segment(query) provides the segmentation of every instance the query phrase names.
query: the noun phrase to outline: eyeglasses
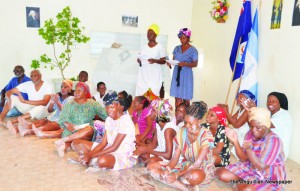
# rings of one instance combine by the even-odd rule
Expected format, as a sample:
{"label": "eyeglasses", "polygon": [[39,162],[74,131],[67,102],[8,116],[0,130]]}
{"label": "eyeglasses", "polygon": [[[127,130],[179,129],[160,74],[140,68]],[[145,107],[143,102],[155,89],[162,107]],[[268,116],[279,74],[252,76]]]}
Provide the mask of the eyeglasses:
{"label": "eyeglasses", "polygon": [[22,69],[14,69],[13,71],[14,73],[18,72],[22,72]]}

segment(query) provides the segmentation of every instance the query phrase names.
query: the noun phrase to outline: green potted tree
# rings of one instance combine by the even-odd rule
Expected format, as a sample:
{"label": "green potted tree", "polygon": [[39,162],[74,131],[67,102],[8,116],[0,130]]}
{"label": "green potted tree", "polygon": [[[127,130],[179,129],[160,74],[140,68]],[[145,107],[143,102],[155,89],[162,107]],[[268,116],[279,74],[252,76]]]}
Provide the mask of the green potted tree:
{"label": "green potted tree", "polygon": [[82,33],[85,28],[79,26],[80,21],[77,17],[73,17],[71,12],[70,7],[66,6],[61,12],[57,14],[56,19],[56,24],[52,18],[44,22],[44,27],[38,30],[39,35],[43,38],[48,45],[52,45],[53,51],[52,59],[46,54],[41,55],[39,59],[32,60],[31,68],[35,69],[40,68],[42,64],[46,68],[50,68],[52,71],[55,67],[59,69],[62,76],[62,79],[66,79],[64,72],[69,65],[71,61],[72,53],[71,55],[72,50],[71,48],[75,42],[76,44],[88,42],[90,38]]}

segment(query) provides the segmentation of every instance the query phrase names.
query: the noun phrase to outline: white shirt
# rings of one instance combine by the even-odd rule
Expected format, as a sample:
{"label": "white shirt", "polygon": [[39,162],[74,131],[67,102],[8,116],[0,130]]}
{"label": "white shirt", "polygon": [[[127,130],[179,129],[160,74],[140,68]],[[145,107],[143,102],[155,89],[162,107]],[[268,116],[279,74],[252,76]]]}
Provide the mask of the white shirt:
{"label": "white shirt", "polygon": [[34,85],[35,84],[31,81],[29,81],[21,84],[16,87],[20,92],[23,92],[28,94],[28,99],[34,101],[43,100],[45,95],[50,95],[54,92],[52,86],[46,82],[43,82],[43,84],[37,92]]}
{"label": "white shirt", "polygon": [[284,149],[285,157],[287,159],[289,153],[289,149],[291,137],[292,129],[292,120],[290,115],[287,110],[285,110],[281,108],[280,110],[271,116],[271,121],[275,128],[271,128],[271,130],[277,134],[280,138],[282,140]]}
{"label": "white shirt", "polygon": [[94,97],[96,101],[100,103],[101,106],[105,108],[105,106],[103,100],[103,99],[107,93],[106,91],[104,95],[101,99],[100,94],[99,92],[96,92],[93,97]]}

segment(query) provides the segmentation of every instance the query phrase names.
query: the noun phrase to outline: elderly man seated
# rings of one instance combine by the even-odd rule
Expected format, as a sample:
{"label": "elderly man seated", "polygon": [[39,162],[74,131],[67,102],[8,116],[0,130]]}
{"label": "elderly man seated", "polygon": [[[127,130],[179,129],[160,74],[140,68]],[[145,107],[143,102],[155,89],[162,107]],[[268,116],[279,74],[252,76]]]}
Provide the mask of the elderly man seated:
{"label": "elderly man seated", "polygon": [[[1,113],[5,104],[5,96],[6,92],[14,88],[20,84],[25,82],[30,81],[30,78],[25,75],[25,71],[23,67],[19,65],[15,66],[13,71],[15,76],[10,80],[6,86],[2,89],[1,94],[0,109],[0,111]],[[14,108],[7,113],[7,116],[11,117],[14,116],[21,115],[21,113],[16,109]],[[26,100],[28,100],[28,96],[26,93],[22,93],[23,98]]]}
{"label": "elderly man seated", "polygon": [[[49,113],[47,111],[46,106],[51,98],[52,90],[52,86],[42,80],[42,76],[39,70],[34,70],[30,73],[31,81],[26,82],[19,85],[6,93],[6,98],[7,100],[4,107],[2,112],[0,115],[0,124],[3,125],[3,121],[7,113],[11,108],[15,107],[24,115],[20,116],[25,119],[33,118],[37,119],[41,119],[46,117]],[[28,100],[25,100],[20,92],[28,93]],[[14,128],[13,129],[10,128],[15,134],[18,130]],[[10,120],[9,122],[11,124]],[[13,121],[16,122],[18,121]]]}

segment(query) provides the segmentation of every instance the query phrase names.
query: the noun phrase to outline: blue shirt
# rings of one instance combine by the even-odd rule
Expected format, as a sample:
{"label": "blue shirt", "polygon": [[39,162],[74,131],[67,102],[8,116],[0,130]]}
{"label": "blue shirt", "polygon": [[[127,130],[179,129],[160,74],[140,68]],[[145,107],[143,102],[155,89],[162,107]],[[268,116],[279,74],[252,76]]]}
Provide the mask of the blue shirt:
{"label": "blue shirt", "polygon": [[[18,77],[15,77],[11,79],[4,89],[5,89],[6,92],[16,87],[20,84],[28,81],[31,81],[31,79],[25,75],[24,76],[21,82],[19,84],[18,79]],[[22,93],[23,98],[26,100],[28,100],[28,96],[27,93]]]}

